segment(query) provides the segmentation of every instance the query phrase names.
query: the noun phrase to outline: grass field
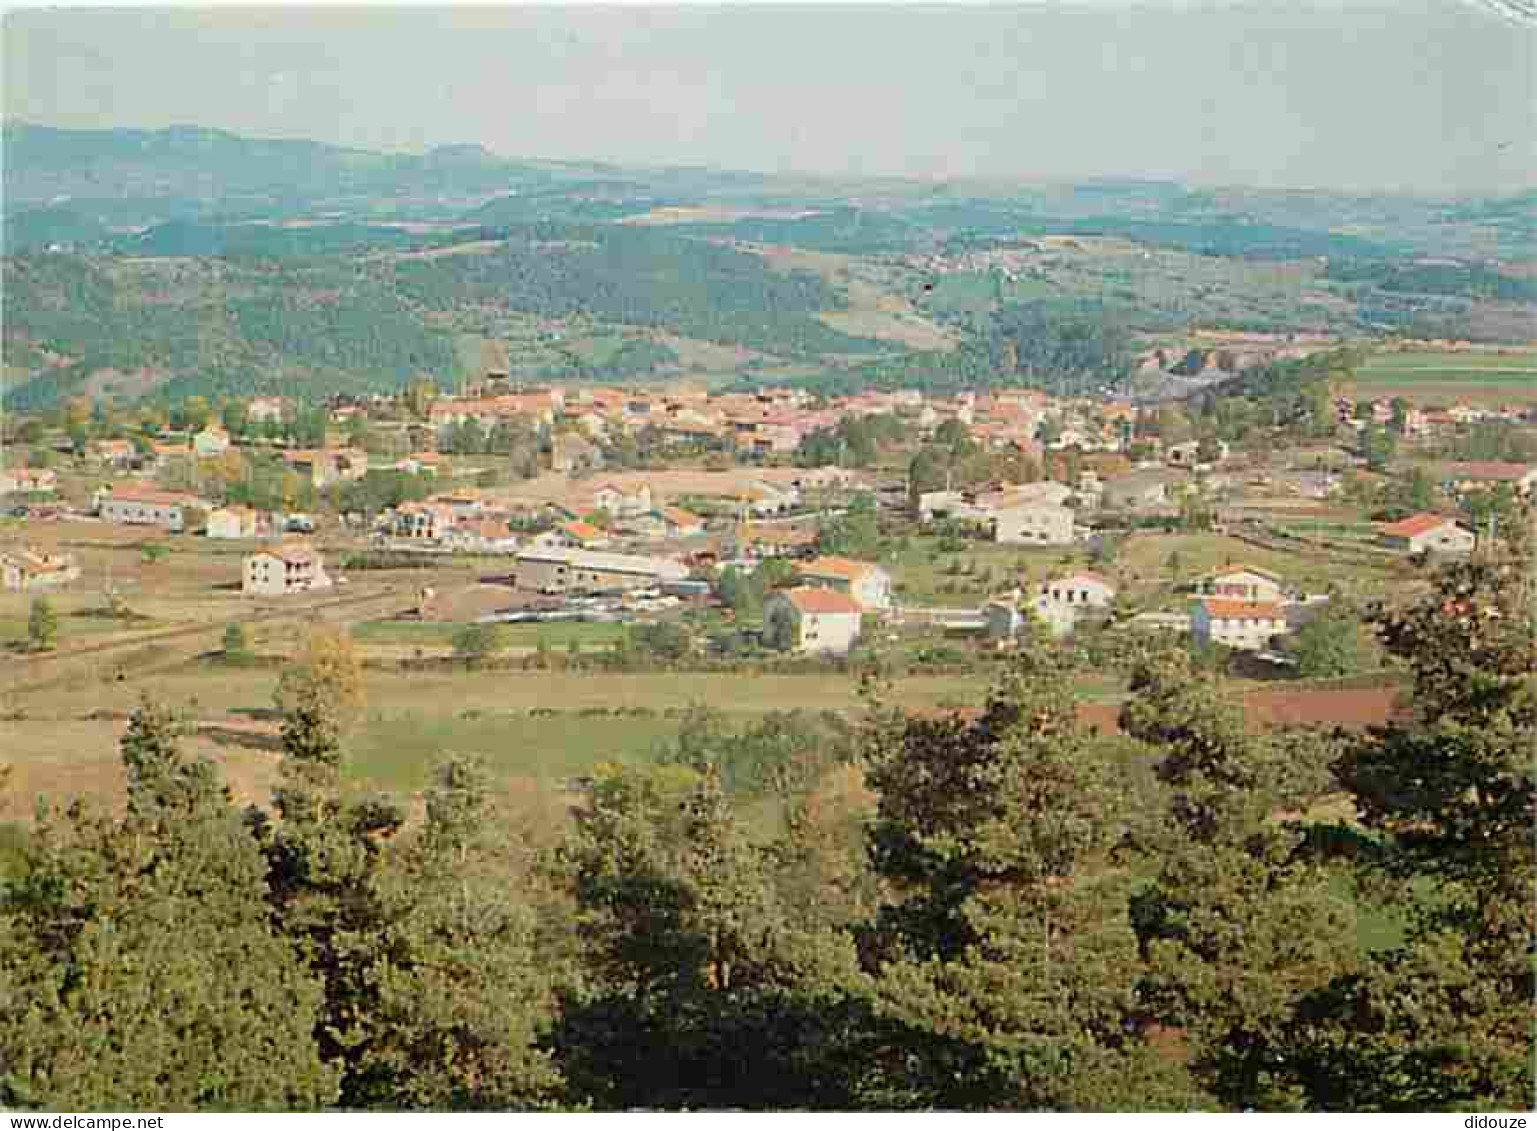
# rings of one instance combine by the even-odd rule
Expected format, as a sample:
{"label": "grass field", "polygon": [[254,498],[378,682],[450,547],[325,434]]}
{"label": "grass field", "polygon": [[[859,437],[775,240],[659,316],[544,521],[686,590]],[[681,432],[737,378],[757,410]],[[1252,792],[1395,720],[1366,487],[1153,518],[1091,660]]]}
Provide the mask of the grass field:
{"label": "grass field", "polygon": [[1354,374],[1354,379],[1345,386],[1347,393],[1359,399],[1402,396],[1418,404],[1450,404],[1458,401],[1537,402],[1537,352],[1496,353],[1489,351],[1407,351],[1375,354]]}
{"label": "grass field", "polygon": [[676,719],[563,715],[545,717],[499,714],[462,718],[423,714],[377,716],[362,727],[349,744],[350,772],[357,778],[386,789],[413,793],[427,784],[431,764],[445,752],[477,754],[485,758],[496,778],[527,778],[551,785],[588,772],[601,762],[645,763],[663,741],[677,733]]}

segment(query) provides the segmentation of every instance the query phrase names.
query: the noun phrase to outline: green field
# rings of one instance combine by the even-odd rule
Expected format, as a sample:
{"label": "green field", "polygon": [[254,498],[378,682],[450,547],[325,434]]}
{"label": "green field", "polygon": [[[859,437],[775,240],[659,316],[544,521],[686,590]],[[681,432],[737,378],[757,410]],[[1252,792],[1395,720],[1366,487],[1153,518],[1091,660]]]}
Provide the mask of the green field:
{"label": "green field", "polygon": [[1452,402],[1459,399],[1537,401],[1537,353],[1525,352],[1418,351],[1375,354],[1358,369],[1346,387],[1356,398],[1403,396],[1417,403]]}
{"label": "green field", "polygon": [[354,777],[385,789],[414,792],[426,785],[432,763],[445,752],[478,754],[485,759],[498,779],[527,778],[552,785],[589,772],[601,762],[646,762],[663,741],[677,733],[677,720],[661,717],[616,717],[568,714],[540,717],[502,713],[469,718],[414,714],[373,716],[349,742],[349,770]]}

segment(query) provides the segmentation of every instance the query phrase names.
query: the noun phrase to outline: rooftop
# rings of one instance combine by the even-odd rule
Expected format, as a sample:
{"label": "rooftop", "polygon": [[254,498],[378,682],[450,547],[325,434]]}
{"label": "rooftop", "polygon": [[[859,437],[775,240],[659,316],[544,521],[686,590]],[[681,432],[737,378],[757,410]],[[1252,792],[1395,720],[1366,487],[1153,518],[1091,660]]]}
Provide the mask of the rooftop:
{"label": "rooftop", "polygon": [[1439,515],[1423,513],[1409,517],[1398,522],[1385,525],[1380,528],[1381,533],[1391,536],[1410,538],[1424,534],[1450,524],[1455,525],[1455,519]]}
{"label": "rooftop", "polygon": [[792,604],[798,611],[808,614],[862,614],[862,607],[849,596],[832,590],[812,587],[802,587],[780,591],[780,594]]}
{"label": "rooftop", "polygon": [[1200,602],[1213,620],[1254,619],[1284,621],[1285,617],[1283,606],[1277,602],[1253,602],[1214,598],[1207,598]]}

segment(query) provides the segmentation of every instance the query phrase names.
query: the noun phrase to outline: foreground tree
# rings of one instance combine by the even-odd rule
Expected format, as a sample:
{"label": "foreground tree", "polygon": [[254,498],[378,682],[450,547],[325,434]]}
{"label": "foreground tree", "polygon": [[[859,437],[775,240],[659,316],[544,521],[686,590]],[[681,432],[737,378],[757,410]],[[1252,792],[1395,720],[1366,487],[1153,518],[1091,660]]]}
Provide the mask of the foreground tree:
{"label": "foreground tree", "polygon": [[5,1105],[85,1109],[314,1109],[334,1100],[335,1076],[322,1064],[313,1038],[321,992],[287,942],[270,931],[264,897],[261,857],[209,762],[191,760],[179,749],[180,728],[168,711],[146,701],[133,715],[121,745],[128,786],[128,813],[121,821],[89,816],[79,808],[46,817],[27,848],[24,871],[0,896],[0,1099]]}
{"label": "foreground tree", "polygon": [[253,809],[249,819],[266,852],[273,923],[290,940],[325,991],[314,1035],[324,1060],[341,1074],[341,1103],[360,1107],[375,1093],[376,1077],[388,1069],[370,1061],[370,1044],[376,1029],[379,1007],[379,970],[388,957],[390,920],[379,886],[385,845],[402,827],[405,814],[390,800],[355,792],[343,782],[343,737],[362,704],[361,670],[347,638],[333,629],[314,631],[297,660],[282,672],[275,699],[283,713],[281,733],[285,756],[274,802],[279,821]]}
{"label": "foreground tree", "polygon": [[1130,837],[1131,846],[1154,870],[1153,882],[1137,895],[1133,909],[1146,967],[1140,997],[1152,1020],[1186,1035],[1191,1070],[1223,1106],[1236,1109],[1289,1110],[1303,1104],[1278,1055],[1297,999],[1324,984],[1355,958],[1355,922],[1349,908],[1332,895],[1328,871],[1302,853],[1303,835],[1274,818],[1292,794],[1282,786],[1291,770],[1282,756],[1296,744],[1249,733],[1240,709],[1217,680],[1197,676],[1188,653],[1173,650],[1152,657],[1139,668],[1120,721],[1124,731],[1145,743],[1168,793],[1164,810]]}
{"label": "foreground tree", "polygon": [[896,893],[863,948],[877,1015],[892,1025],[881,1075],[889,1084],[888,1103],[902,1107],[1083,1110],[1195,1105],[1199,1102],[1179,1066],[1156,1053],[1139,1025],[1137,940],[1128,915],[1129,876],[1112,859],[1120,808],[1105,765],[1076,721],[1072,701],[1051,645],[1037,635],[1024,641],[1017,664],[993,691],[980,719],[892,719],[875,729],[870,748],[870,781],[880,798],[870,840],[875,869]]}
{"label": "foreground tree", "polygon": [[1533,750],[1537,748],[1537,619],[1534,614],[1531,544],[1522,527],[1509,549],[1443,568],[1426,597],[1379,620],[1383,643],[1413,674],[1412,712],[1405,720],[1368,731],[1341,757],[1336,772],[1353,797],[1373,850],[1354,854],[1364,881],[1377,886],[1407,911],[1404,941],[1308,997],[1297,1014],[1289,1060],[1316,1108],[1393,1110],[1526,1108],[1533,1100],[1533,942],[1536,938]]}
{"label": "foreground tree", "polygon": [[379,968],[379,997],[369,1053],[368,1091],[356,1097],[372,1106],[421,1109],[523,1110],[553,1106],[560,1096],[560,1077],[542,1043],[553,1016],[553,978],[534,952],[534,913],[508,893],[510,831],[495,820],[486,769],[476,758],[451,757],[438,765],[426,797],[426,826],[392,864],[382,883],[382,904],[390,928],[386,962]]}
{"label": "foreground tree", "polygon": [[852,948],[845,935],[789,923],[771,882],[771,855],[750,841],[711,770],[701,775],[681,765],[642,771],[603,769],[593,783],[565,857],[579,909],[586,986],[566,999],[558,1041],[561,1061],[576,1095],[599,1108],[845,1108],[859,1105],[847,1064],[858,1033],[857,1008],[844,990],[854,972]]}

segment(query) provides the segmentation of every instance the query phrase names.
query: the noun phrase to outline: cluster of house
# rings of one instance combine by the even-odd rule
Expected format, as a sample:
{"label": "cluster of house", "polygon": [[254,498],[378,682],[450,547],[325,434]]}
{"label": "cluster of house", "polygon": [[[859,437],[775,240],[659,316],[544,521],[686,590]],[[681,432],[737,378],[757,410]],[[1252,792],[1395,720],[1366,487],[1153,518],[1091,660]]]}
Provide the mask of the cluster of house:
{"label": "cluster of house", "polygon": [[1493,406],[1475,406],[1459,403],[1445,409],[1424,410],[1408,404],[1401,413],[1395,412],[1392,400],[1380,399],[1371,402],[1369,417],[1356,417],[1356,403],[1345,397],[1337,397],[1334,402],[1337,420],[1359,433],[1374,424],[1408,438],[1430,436],[1452,432],[1460,427],[1487,421],[1524,422],[1534,420],[1530,406],[1513,405]]}
{"label": "cluster of house", "polygon": [[[1198,645],[1220,645],[1241,651],[1267,650],[1277,638],[1291,633],[1317,613],[1326,598],[1300,596],[1287,587],[1282,577],[1261,568],[1241,565],[1222,568],[1193,580],[1188,586],[1191,597],[1189,612],[1143,614],[1128,621],[1132,628],[1183,631]],[[1028,597],[1017,590],[984,606],[987,638],[1006,643],[1019,636],[1030,615],[1054,635],[1065,637],[1081,625],[1108,622],[1118,589],[1112,581],[1094,571],[1078,570],[1045,579]]]}
{"label": "cluster of house", "polygon": [[554,471],[579,471],[597,466],[597,445],[619,436],[648,432],[664,442],[733,449],[765,455],[791,453],[811,432],[834,427],[845,418],[897,413],[927,432],[952,419],[966,425],[972,437],[985,447],[1041,454],[1036,437],[1042,420],[1051,419],[1059,426],[1050,447],[1116,451],[1122,447],[1138,412],[1134,407],[1057,399],[1035,390],[1014,389],[931,398],[916,390],[874,391],[819,402],[801,390],[777,389],[746,393],[711,394],[703,391],[642,391],[600,387],[514,389],[505,374],[493,373],[466,387],[463,394],[434,401],[428,411],[430,425],[440,445],[468,421],[485,430],[516,424],[552,437]]}

